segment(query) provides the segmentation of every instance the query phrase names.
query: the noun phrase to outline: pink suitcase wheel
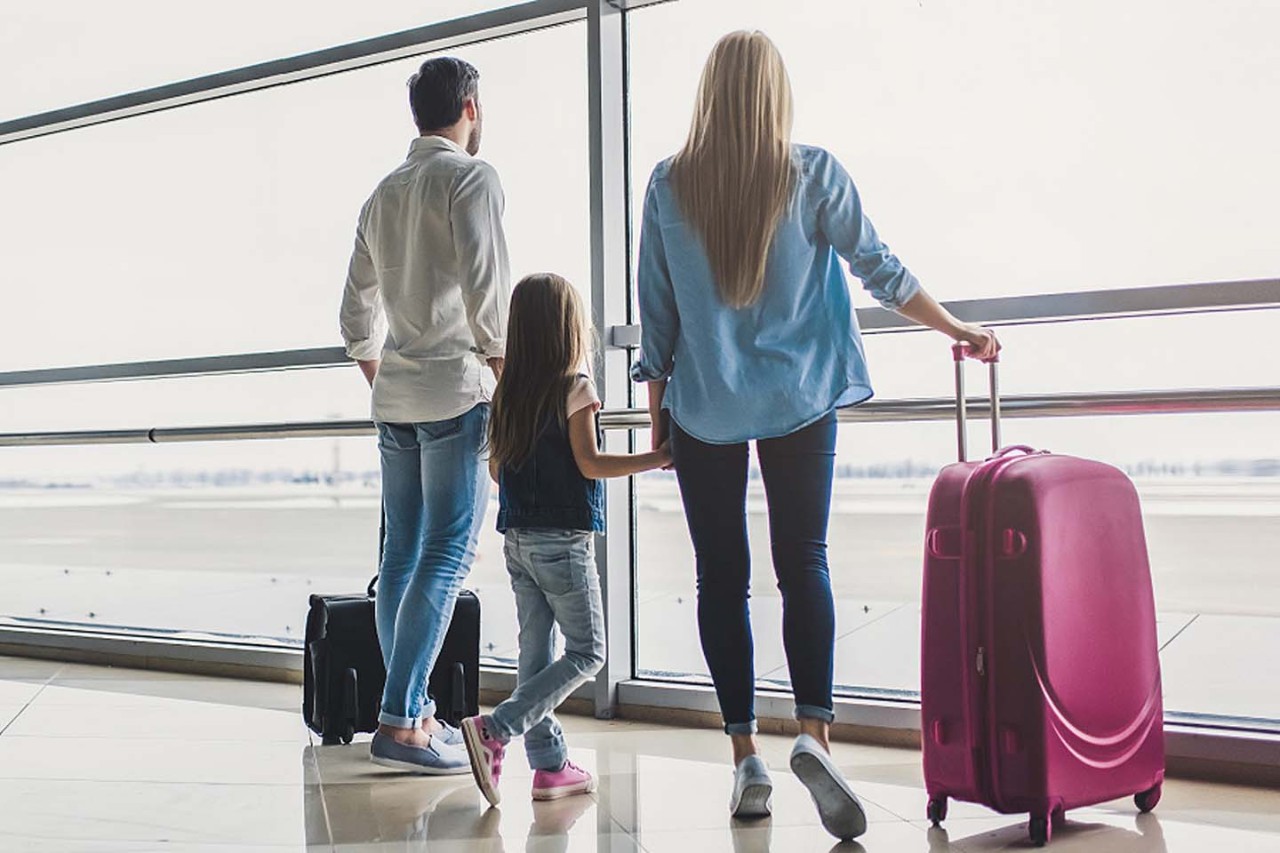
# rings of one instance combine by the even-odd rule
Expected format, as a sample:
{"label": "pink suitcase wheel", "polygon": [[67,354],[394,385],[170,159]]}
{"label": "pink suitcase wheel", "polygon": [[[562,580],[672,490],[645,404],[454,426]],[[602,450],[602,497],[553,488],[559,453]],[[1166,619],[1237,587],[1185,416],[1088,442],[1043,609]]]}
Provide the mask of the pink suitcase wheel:
{"label": "pink suitcase wheel", "polygon": [[1155,786],[1145,791],[1135,794],[1134,799],[1136,805],[1140,812],[1145,814],[1153,810],[1160,800],[1162,792],[1162,784],[1158,782]]}
{"label": "pink suitcase wheel", "polygon": [[948,800],[945,795],[929,799],[927,807],[927,816],[933,827],[939,827],[947,816]]}

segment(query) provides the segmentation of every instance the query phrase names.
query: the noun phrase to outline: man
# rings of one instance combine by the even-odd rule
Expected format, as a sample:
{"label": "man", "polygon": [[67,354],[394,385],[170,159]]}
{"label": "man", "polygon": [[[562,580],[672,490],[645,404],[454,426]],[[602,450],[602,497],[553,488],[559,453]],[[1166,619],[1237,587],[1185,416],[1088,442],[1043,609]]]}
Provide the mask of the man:
{"label": "man", "polygon": [[435,719],[435,704],[427,694],[428,678],[440,650],[462,580],[469,571],[488,498],[488,477],[482,460],[493,381],[502,368],[510,287],[507,248],[501,224],[504,200],[496,170],[478,158],[482,123],[476,68],[456,58],[428,59],[409,82],[411,111],[421,136],[413,141],[406,161],[381,182],[361,211],[339,319],[348,354],[356,360],[373,389],[373,415],[378,427],[386,530],[375,616],[388,676],[370,756],[378,764],[435,776],[470,772],[459,732]]}

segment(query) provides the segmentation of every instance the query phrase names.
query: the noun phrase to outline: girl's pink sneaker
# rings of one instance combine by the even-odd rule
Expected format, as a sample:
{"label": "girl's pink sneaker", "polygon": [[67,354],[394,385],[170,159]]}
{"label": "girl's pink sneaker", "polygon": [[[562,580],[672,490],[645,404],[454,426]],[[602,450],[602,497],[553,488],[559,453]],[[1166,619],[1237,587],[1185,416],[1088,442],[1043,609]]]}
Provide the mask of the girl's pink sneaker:
{"label": "girl's pink sneaker", "polygon": [[534,775],[532,793],[532,799],[542,801],[558,799],[574,795],[593,793],[596,789],[596,781],[591,773],[567,761],[559,771],[537,770]]}
{"label": "girl's pink sneaker", "polygon": [[501,799],[498,789],[503,758],[505,753],[505,744],[493,736],[487,720],[482,715],[463,719],[461,727],[474,778],[483,795],[491,805],[497,806]]}

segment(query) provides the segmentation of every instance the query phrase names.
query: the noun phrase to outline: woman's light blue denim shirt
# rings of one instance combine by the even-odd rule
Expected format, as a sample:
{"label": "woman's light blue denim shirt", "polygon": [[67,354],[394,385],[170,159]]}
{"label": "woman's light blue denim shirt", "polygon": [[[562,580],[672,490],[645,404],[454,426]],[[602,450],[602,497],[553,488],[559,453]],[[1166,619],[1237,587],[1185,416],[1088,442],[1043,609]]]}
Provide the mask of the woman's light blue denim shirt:
{"label": "woman's light blue denim shirt", "polygon": [[736,310],[720,300],[699,236],[685,220],[668,178],[670,159],[656,166],[646,192],[638,264],[638,292],[642,334],[641,353],[630,374],[638,382],[670,378],[663,404],[680,428],[704,442],[724,444],[787,435],[814,422],[833,409],[866,401],[873,393],[849,291],[836,256],[842,257],[867,290],[886,308],[895,309],[909,301],[921,288],[917,280],[884,245],[864,213],[856,186],[836,158],[820,147],[792,146],[798,174],[793,204],[780,221],[768,256],[764,289],[756,304]]}

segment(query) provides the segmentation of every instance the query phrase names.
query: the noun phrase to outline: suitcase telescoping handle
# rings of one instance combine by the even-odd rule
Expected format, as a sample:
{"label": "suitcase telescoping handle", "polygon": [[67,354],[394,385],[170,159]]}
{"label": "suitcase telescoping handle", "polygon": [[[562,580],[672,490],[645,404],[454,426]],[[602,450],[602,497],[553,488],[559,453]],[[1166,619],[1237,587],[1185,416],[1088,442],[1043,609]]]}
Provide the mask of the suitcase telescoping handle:
{"label": "suitcase telescoping handle", "polygon": [[[967,461],[967,402],[965,392],[965,377],[964,362],[970,351],[968,343],[958,342],[952,348],[955,373],[957,437],[959,462]],[[996,453],[1000,450],[1001,436],[998,372],[999,354],[988,360],[991,421],[991,439],[992,453]]]}

